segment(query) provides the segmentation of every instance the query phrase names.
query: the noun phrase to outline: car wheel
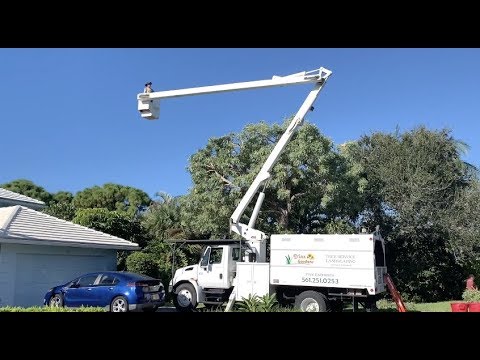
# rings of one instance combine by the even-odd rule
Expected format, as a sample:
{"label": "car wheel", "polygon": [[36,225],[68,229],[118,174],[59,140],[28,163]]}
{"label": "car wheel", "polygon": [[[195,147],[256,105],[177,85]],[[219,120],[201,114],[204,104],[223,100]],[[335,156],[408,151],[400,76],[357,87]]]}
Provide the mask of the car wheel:
{"label": "car wheel", "polygon": [[327,299],[323,294],[318,292],[309,290],[310,291],[305,291],[296,296],[295,301],[295,308],[303,312],[324,312],[328,311]]}
{"label": "car wheel", "polygon": [[196,308],[197,304],[197,295],[194,287],[189,283],[182,283],[176,288],[175,293],[173,297],[173,301],[174,305],[178,311],[184,312],[188,312],[192,311]]}
{"label": "car wheel", "polygon": [[50,298],[49,302],[49,306],[52,307],[63,307],[64,304],[64,300],[62,294],[55,294]]}
{"label": "car wheel", "polygon": [[127,299],[123,296],[117,296],[112,300],[110,308],[111,312],[127,312],[128,310],[128,303]]}

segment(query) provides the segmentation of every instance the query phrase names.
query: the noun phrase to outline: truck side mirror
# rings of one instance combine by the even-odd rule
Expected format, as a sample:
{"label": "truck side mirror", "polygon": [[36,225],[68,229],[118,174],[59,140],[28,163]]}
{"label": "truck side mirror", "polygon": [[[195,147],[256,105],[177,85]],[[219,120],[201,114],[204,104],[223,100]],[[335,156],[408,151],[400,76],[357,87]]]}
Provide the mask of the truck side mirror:
{"label": "truck side mirror", "polygon": [[249,262],[256,262],[256,253],[249,253],[248,256]]}

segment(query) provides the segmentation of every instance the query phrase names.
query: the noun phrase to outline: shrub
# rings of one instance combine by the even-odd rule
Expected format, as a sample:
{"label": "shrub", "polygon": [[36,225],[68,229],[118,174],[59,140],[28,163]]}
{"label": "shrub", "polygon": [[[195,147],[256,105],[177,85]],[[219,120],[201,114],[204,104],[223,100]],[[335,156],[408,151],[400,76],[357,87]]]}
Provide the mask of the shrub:
{"label": "shrub", "polygon": [[462,299],[467,302],[480,302],[480,290],[474,289],[466,289],[462,294]]}
{"label": "shrub", "polygon": [[151,254],[142,252],[134,252],[128,256],[126,262],[127,270],[131,272],[137,273],[153,277],[158,279],[159,274],[159,270],[156,259]]}
{"label": "shrub", "polygon": [[265,295],[261,297],[254,295],[255,296],[250,295],[246,298],[242,298],[242,301],[238,303],[238,310],[242,312],[274,312],[279,308],[278,303],[276,299],[276,294],[270,295]]}

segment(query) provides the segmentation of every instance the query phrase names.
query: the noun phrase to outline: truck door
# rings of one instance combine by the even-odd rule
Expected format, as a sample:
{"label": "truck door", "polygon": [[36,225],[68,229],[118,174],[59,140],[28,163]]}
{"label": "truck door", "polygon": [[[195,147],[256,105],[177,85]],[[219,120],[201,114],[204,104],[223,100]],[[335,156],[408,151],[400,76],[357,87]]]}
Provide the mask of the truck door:
{"label": "truck door", "polygon": [[224,260],[224,253],[229,253],[223,248],[225,247],[207,247],[201,260],[198,272],[198,284],[203,288],[228,288],[228,279],[227,268],[224,263],[229,259]]}

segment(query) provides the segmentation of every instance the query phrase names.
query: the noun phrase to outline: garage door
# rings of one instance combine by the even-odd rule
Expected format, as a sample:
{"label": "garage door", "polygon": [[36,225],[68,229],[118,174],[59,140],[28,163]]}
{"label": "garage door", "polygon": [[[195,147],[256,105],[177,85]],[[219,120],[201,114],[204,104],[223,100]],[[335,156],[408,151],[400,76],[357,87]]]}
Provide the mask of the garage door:
{"label": "garage door", "polygon": [[15,284],[14,305],[23,307],[43,305],[43,298],[45,294],[51,287],[65,283],[82,274],[89,272],[109,270],[115,270],[107,268],[111,262],[106,256],[64,255],[21,254],[17,254]]}

